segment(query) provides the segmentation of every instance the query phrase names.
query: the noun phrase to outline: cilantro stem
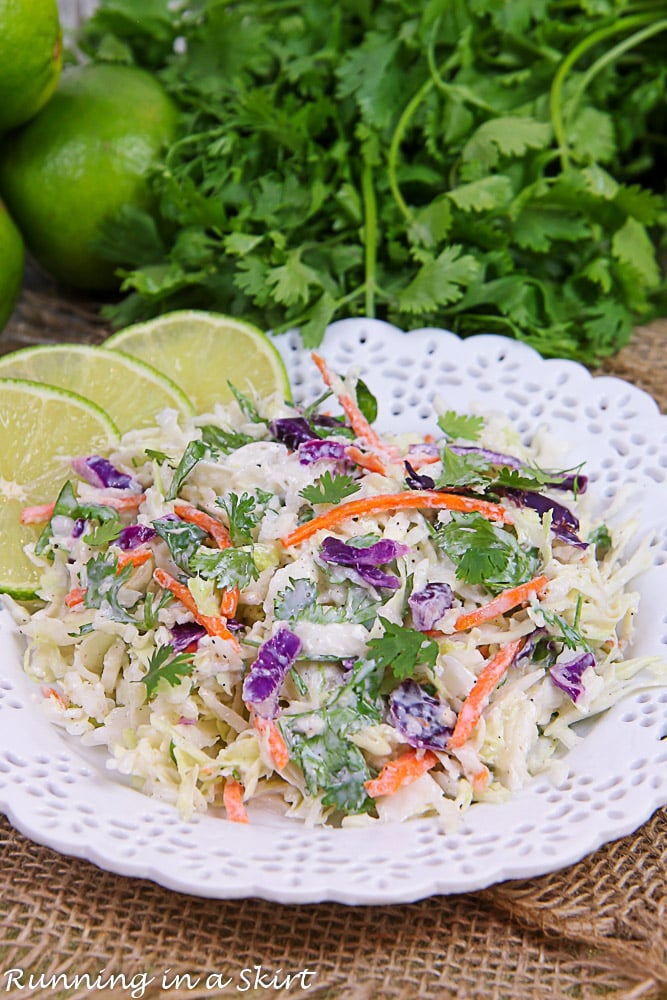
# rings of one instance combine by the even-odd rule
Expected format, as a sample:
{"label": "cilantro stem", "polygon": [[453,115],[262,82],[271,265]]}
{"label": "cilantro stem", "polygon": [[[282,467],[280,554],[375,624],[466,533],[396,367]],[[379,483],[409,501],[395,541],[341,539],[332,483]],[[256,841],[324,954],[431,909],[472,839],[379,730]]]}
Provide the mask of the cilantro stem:
{"label": "cilantro stem", "polygon": [[563,170],[569,168],[569,158],[566,141],[563,110],[563,87],[565,79],[574,65],[588,50],[607,38],[624,31],[644,26],[651,15],[638,14],[633,16],[624,18],[597,30],[588,35],[577,45],[570,52],[563,61],[554,76],[551,87],[549,103],[551,120]]}
{"label": "cilantro stem", "polygon": [[377,209],[371,162],[366,159],[361,178],[365,220],[364,233],[365,255],[365,315],[370,318],[375,318],[375,283],[378,227],[377,226]]}
{"label": "cilantro stem", "polygon": [[388,152],[387,167],[387,172],[390,190],[395,201],[406,221],[411,222],[413,217],[411,210],[403,198],[397,178],[397,166],[400,147],[404,136],[411,121],[419,106],[430,91],[435,85],[435,80],[429,77],[414,95],[402,112],[392,136]]}

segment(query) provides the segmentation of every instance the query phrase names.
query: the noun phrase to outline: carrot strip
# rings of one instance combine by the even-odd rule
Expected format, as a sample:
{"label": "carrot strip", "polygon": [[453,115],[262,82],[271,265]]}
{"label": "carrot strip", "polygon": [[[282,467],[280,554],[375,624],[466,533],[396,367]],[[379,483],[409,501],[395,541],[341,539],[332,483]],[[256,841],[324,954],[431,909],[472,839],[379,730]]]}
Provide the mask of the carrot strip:
{"label": "carrot strip", "polygon": [[148,561],[153,557],[153,552],[149,549],[132,552],[124,553],[118,556],[117,569],[119,573],[126,565],[131,564],[136,568],[142,565]]}
{"label": "carrot strip", "polygon": [[547,577],[542,575],[516,587],[503,591],[491,601],[472,612],[464,614],[458,617],[454,624],[455,631],[462,631],[479,625],[527,601],[532,595],[544,589],[548,582]]}
{"label": "carrot strip", "polygon": [[448,749],[456,749],[462,746],[469,738],[480,719],[483,711],[497,685],[514,661],[525,641],[525,637],[503,646],[496,655],[483,667],[459,712],[454,730],[448,741]]}
{"label": "carrot strip", "polygon": [[382,475],[386,475],[386,469],[379,457],[374,453],[363,453],[360,449],[355,446],[349,446],[346,450],[347,457],[358,466],[372,472],[378,473]]}
{"label": "carrot strip", "polygon": [[195,601],[187,586],[182,584],[161,568],[156,568],[153,574],[154,578],[159,585],[173,594],[193,615],[196,621],[204,627],[209,635],[216,636],[231,642],[236,650],[240,650],[239,643],[227,627],[225,619],[221,616],[210,616],[204,615],[199,612]]}
{"label": "carrot strip", "polygon": [[376,778],[364,782],[365,787],[372,798],[393,794],[403,786],[412,783],[438,763],[437,758],[433,752],[427,749],[420,757],[417,750],[410,750],[395,760],[391,760],[384,765]]}
{"label": "carrot strip", "polygon": [[280,771],[286,767],[290,759],[289,752],[287,745],[277,724],[272,720],[265,720],[255,715],[253,718],[253,724],[260,737],[267,736],[267,745],[273,762],[276,769]]}
{"label": "carrot strip", "polygon": [[223,590],[221,599],[220,612],[221,616],[228,618],[233,617],[235,614],[238,606],[239,596],[239,591],[237,587],[235,587],[229,590]]}
{"label": "carrot strip", "polygon": [[64,600],[65,604],[69,607],[72,608],[83,603],[86,592],[86,588],[80,587],[75,587],[66,594]]}
{"label": "carrot strip", "polygon": [[350,518],[390,510],[427,508],[434,509],[441,508],[467,512],[476,511],[488,519],[511,523],[508,513],[501,505],[458,495],[429,490],[403,492],[395,494],[384,494],[352,500],[341,504],[301,525],[288,535],[281,538],[283,546],[288,547],[299,544],[314,535],[318,530],[331,528]]}
{"label": "carrot strip", "polygon": [[53,698],[61,708],[66,709],[69,707],[69,703],[55,688],[47,686],[42,686],[41,690],[42,696]]}
{"label": "carrot strip", "polygon": [[[125,511],[137,510],[145,498],[145,494],[132,494],[126,497],[107,496],[96,498],[94,502],[104,506],[109,506],[120,512]],[[20,523],[24,525],[40,523],[44,523],[52,517],[55,507],[55,501],[48,504],[37,505],[24,508],[20,515]]]}
{"label": "carrot strip", "polygon": [[174,511],[177,516],[186,521],[194,524],[201,528],[211,535],[220,549],[225,549],[231,546],[231,542],[229,533],[226,527],[218,520],[207,513],[189,504],[175,504]]}
{"label": "carrot strip", "polygon": [[311,352],[311,356],[321,375],[326,386],[333,389],[357,437],[365,441],[372,448],[392,455],[392,449],[388,446],[371,426],[361,412],[358,406],[349,395],[339,390],[341,385],[335,385],[341,381],[334,377],[324,359],[315,352]]}
{"label": "carrot strip", "polygon": [[244,789],[240,782],[231,778],[226,780],[223,792],[223,801],[229,820],[239,823],[248,823],[249,821],[246,809],[243,803],[243,797]]}

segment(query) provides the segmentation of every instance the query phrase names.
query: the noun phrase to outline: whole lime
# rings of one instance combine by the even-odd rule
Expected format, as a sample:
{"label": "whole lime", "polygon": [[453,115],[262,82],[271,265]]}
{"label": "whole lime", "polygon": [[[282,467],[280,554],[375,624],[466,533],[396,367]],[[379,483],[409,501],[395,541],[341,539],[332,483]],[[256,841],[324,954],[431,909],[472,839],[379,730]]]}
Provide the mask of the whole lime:
{"label": "whole lime", "polygon": [[62,67],[62,34],[56,0],[0,0],[0,134],[29,120],[46,104],[56,88]]}
{"label": "whole lime", "polygon": [[22,285],[25,259],[25,252],[22,237],[8,213],[4,204],[0,200],[0,330],[4,327],[12,312]]}
{"label": "whole lime", "polygon": [[104,259],[95,248],[103,226],[126,205],[150,211],[153,202],[146,174],[164,145],[174,137],[176,113],[173,103],[156,79],[141,69],[123,65],[101,64],[76,67],[63,72],[57,91],[44,109],[31,121],[8,137],[0,150],[0,190],[32,254],[47,271],[64,283],[80,289],[101,290],[116,288],[115,265]]}

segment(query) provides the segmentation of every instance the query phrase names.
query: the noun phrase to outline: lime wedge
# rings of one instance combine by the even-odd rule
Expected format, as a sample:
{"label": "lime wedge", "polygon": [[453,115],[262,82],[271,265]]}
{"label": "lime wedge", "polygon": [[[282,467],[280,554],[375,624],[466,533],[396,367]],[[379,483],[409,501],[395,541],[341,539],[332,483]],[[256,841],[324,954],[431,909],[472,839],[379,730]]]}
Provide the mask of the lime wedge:
{"label": "lime wedge", "polygon": [[102,408],[111,418],[121,433],[154,424],[156,415],[166,408],[174,408],[191,415],[194,411],[192,405],[180,388],[164,375],[143,362],[119,353],[112,354],[97,347],[78,344],[59,344],[26,348],[0,357],[0,378],[6,377],[33,381],[82,394]]}
{"label": "lime wedge", "polygon": [[22,600],[33,597],[38,583],[38,572],[24,553],[23,546],[39,537],[41,526],[22,526],[19,519],[22,508],[51,502],[56,499],[62,485],[71,473],[69,458],[108,450],[117,439],[117,428],[101,408],[77,394],[27,381],[0,378],[0,426],[2,430],[2,446],[0,450],[0,591]]}
{"label": "lime wedge", "polygon": [[256,327],[228,316],[202,311],[184,310],[170,313],[120,331],[107,339],[102,347],[122,352],[142,360],[163,372],[176,382],[193,402],[198,412],[209,412],[216,402],[225,403],[232,399],[228,381],[243,393],[251,386],[261,397],[278,392],[285,398],[290,398],[289,382],[283,362],[278,352],[267,336]]}

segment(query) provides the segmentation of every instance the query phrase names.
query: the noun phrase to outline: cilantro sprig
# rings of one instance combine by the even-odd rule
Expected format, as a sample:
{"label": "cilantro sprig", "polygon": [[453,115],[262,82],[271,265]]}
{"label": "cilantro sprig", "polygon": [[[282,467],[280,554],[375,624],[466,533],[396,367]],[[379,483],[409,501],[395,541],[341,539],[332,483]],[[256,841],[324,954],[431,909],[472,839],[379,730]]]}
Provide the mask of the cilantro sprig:
{"label": "cilantro sprig", "polygon": [[158,4],[160,15],[136,21],[131,0],[103,0],[77,40],[91,60],[118,59],[150,70],[166,88],[177,107],[177,134],[151,178],[157,206],[153,215],[128,205],[106,225],[97,249],[123,268],[126,297],[108,310],[119,327],[152,314],[196,304],[243,316],[277,332],[299,325],[306,346],[316,346],[330,320],[363,313],[389,319],[406,329],[436,324],[460,333],[499,332],[528,342],[547,356],[567,356],[595,364],[627,342],[635,318],[653,313],[665,288],[654,240],[667,206],[661,179],[661,117],[664,106],[664,12],[657,0],[628,6],[625,0],[570,5],[565,23],[558,1],[452,5],[411,0],[381,5],[339,2],[333,26],[330,0],[304,0],[298,10],[279,2],[201,0],[194,18],[182,4]]}
{"label": "cilantro sprig", "polygon": [[168,644],[156,648],[150,658],[147,671],[142,680],[146,687],[147,696],[149,700],[156,694],[159,683],[163,680],[173,687],[180,683],[182,678],[191,674],[194,669],[193,654],[181,653],[174,655],[173,647]]}
{"label": "cilantro sprig", "polygon": [[417,630],[392,622],[385,618],[379,617],[384,629],[383,636],[368,641],[369,655],[379,670],[390,669],[396,679],[402,680],[413,675],[418,664],[428,667],[434,667],[438,652],[437,643]]}
{"label": "cilantro sprig", "polygon": [[464,513],[452,512],[450,522],[432,529],[432,536],[436,544],[455,565],[457,579],[473,585],[481,585],[494,594],[523,583],[535,576],[539,565],[539,557],[536,549],[522,547],[511,531],[493,524],[477,513]]}
{"label": "cilantro sprig", "polygon": [[362,489],[360,483],[354,481],[352,475],[332,473],[327,470],[318,479],[316,484],[305,487],[298,494],[313,504],[337,504]]}

